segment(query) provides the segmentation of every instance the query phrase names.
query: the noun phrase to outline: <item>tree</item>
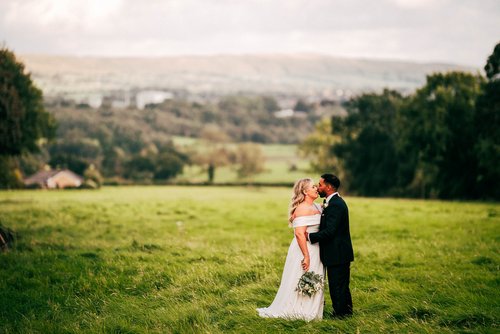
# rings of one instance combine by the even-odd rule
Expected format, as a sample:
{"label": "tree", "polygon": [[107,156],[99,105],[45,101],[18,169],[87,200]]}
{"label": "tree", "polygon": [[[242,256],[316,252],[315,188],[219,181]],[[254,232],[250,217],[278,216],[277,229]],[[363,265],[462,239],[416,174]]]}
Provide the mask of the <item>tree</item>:
{"label": "tree", "polygon": [[39,151],[39,144],[42,138],[50,139],[55,136],[55,122],[52,116],[44,110],[42,93],[32,82],[30,74],[25,72],[24,65],[16,59],[14,53],[3,47],[0,50],[0,178],[0,187],[13,188],[22,186],[22,176],[15,158],[24,153]]}
{"label": "tree", "polygon": [[500,181],[500,140],[500,101],[500,42],[495,47],[493,53],[488,59],[485,69],[488,79],[483,88],[482,93],[478,98],[476,105],[475,125],[478,136],[474,148],[478,165],[477,176],[477,193],[480,197],[500,199],[500,188],[497,186]]}
{"label": "tree", "polygon": [[451,72],[449,73],[438,73],[428,76],[426,85],[419,89],[403,110],[403,121],[400,128],[404,131],[401,135],[402,140],[401,149],[410,153],[416,167],[414,174],[413,186],[420,189],[420,193],[424,197],[457,198],[475,196],[474,192],[477,173],[475,147],[477,133],[474,125],[475,117],[475,104],[485,80],[481,76],[460,72]]}
{"label": "tree", "polygon": [[[332,119],[328,118],[329,119],[324,119],[316,124],[314,132],[309,135],[298,147],[298,151],[301,156],[309,159],[311,171],[319,174],[327,172],[331,172],[340,177],[340,179],[344,180],[344,172],[340,161],[336,155],[332,154],[332,148],[334,144],[340,142],[340,136],[332,131],[332,123]],[[338,122],[335,118],[333,121]]]}
{"label": "tree", "polygon": [[489,80],[493,80],[498,79],[498,76],[500,72],[500,43],[498,43],[495,47],[493,53],[489,56],[486,64],[484,68],[486,73],[486,75]]}
{"label": "tree", "polygon": [[216,168],[229,164],[231,154],[229,150],[226,146],[229,138],[216,124],[209,124],[202,129],[200,137],[202,139],[203,147],[202,151],[198,151],[194,158],[195,163],[203,166],[207,169],[208,182],[213,184]]}
{"label": "tree", "polygon": [[247,178],[260,173],[264,171],[264,165],[265,159],[263,155],[262,151],[259,145],[251,143],[244,143],[238,145],[236,153],[236,161],[238,165],[237,171],[239,178]]}
{"label": "tree", "polygon": [[25,72],[24,65],[16,59],[15,54],[4,47],[0,49],[0,155],[17,156],[24,152],[34,152],[38,151],[38,141],[42,138],[53,138],[55,135],[55,121],[51,115],[44,110],[42,92],[32,82],[30,74]]}
{"label": "tree", "polygon": [[296,103],[293,109],[294,111],[298,111],[307,112],[311,111],[312,107],[308,104],[302,99],[299,99]]}
{"label": "tree", "polygon": [[397,116],[404,100],[400,93],[385,89],[382,94],[364,94],[354,98],[346,105],[348,116],[344,118],[337,116],[332,117],[332,132],[341,138],[334,145],[330,154],[335,155],[341,160],[346,172],[346,180],[351,191],[364,195],[377,196],[393,194],[398,185],[398,177],[399,171],[397,145]]}
{"label": "tree", "polygon": [[157,166],[155,171],[154,178],[157,180],[167,180],[176,176],[177,175],[182,173],[185,162],[179,155],[173,154],[163,153],[158,156],[158,158],[156,162]]}
{"label": "tree", "polygon": [[102,169],[104,176],[108,177],[111,176],[119,176],[123,175],[124,169],[124,165],[126,161],[126,152],[121,148],[117,146],[115,147],[112,146],[102,151],[104,156],[102,163]]}
{"label": "tree", "polygon": [[144,181],[149,182],[153,180],[156,167],[155,164],[154,158],[150,156],[138,156],[136,155],[126,162],[125,167],[124,175],[126,178],[144,182]]}
{"label": "tree", "polygon": [[94,189],[99,188],[101,187],[103,180],[102,176],[98,169],[93,165],[95,164],[90,164],[90,166],[84,171],[83,175],[85,179],[84,186],[90,188]]}
{"label": "tree", "polygon": [[49,147],[49,151],[51,156],[49,163],[54,168],[68,168],[78,174],[82,175],[87,168],[92,164],[96,166],[100,166],[100,161],[102,157],[102,151],[100,143],[97,139],[85,138],[74,138],[70,139],[61,139]]}
{"label": "tree", "polygon": [[280,108],[275,98],[268,96],[263,96],[262,99],[264,110],[270,114],[279,110]]}
{"label": "tree", "polygon": [[132,156],[132,157],[129,161],[125,163],[124,177],[144,182],[150,182],[154,180],[167,180],[174,177],[182,172],[184,166],[188,160],[187,156],[177,151],[171,143],[161,144],[163,143],[151,143],[144,147],[140,154]]}
{"label": "tree", "polygon": [[179,174],[183,172],[184,165],[189,162],[189,157],[186,155],[176,150],[172,144],[166,144],[162,145],[158,144],[158,148],[159,152],[156,158],[156,167],[154,177],[157,180],[167,180],[173,178]]}
{"label": "tree", "polygon": [[15,188],[21,188],[23,185],[23,181],[22,176],[20,170],[17,165],[16,160],[8,156],[0,156],[0,188],[12,189]]}

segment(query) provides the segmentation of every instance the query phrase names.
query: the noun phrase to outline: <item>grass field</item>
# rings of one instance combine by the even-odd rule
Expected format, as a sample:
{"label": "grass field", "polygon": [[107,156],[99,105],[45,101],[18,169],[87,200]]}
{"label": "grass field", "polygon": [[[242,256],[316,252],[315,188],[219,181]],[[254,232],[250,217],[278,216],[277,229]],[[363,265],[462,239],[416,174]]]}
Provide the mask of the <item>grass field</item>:
{"label": "grass field", "polygon": [[[292,183],[299,178],[303,177],[309,167],[309,160],[297,156],[297,145],[275,144],[262,144],[260,145],[264,158],[264,172],[253,176],[248,179],[238,179],[236,169],[232,166],[228,166],[217,168],[215,172],[214,183],[253,182],[260,183]],[[198,183],[207,181],[207,172],[203,170],[200,166],[185,166],[183,174],[178,176],[174,181],[179,182],[193,182]],[[173,136],[173,141],[179,148],[188,147],[199,149],[203,146],[202,142],[195,138]],[[236,145],[230,143],[230,147]],[[292,165],[296,168],[291,170]]]}
{"label": "grass field", "polygon": [[[0,333],[346,333],[498,333],[500,316],[499,240],[500,234],[500,204],[494,203],[449,202],[345,197],[350,209],[352,235],[356,258],[352,266],[352,290],[355,315],[347,320],[333,320],[328,317],[318,322],[291,321],[259,318],[254,308],[270,305],[277,290],[285,257],[293,233],[286,224],[286,212],[291,189],[282,188],[193,187],[110,187],[95,191],[0,191],[0,224],[16,231],[18,238],[14,248],[0,255]],[[331,301],[326,299],[326,311],[331,312]]]}

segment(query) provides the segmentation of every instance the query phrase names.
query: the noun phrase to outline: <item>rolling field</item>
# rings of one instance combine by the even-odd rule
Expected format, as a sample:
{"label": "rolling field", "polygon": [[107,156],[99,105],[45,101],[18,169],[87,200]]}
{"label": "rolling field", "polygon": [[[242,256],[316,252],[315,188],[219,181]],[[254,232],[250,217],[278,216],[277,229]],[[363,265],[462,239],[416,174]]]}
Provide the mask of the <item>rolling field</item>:
{"label": "rolling field", "polygon": [[[286,214],[291,188],[201,187],[109,187],[95,191],[0,191],[0,224],[17,232],[17,241],[13,249],[0,254],[0,333],[375,333],[494,333],[500,331],[500,282],[499,273],[500,205],[496,203],[450,202],[346,197],[350,212],[355,261],[352,265],[351,285],[355,315],[347,320],[333,320],[326,315],[323,321],[309,322],[258,318],[255,308],[270,305],[277,290],[287,250],[293,235],[287,224]],[[327,298],[325,312],[331,312],[331,301]]]}
{"label": "rolling field", "polygon": [[[264,157],[264,172],[253,176],[248,179],[238,179],[237,173],[235,167],[227,166],[216,168],[214,179],[214,183],[254,182],[259,183],[288,183],[292,184],[297,179],[304,177],[309,167],[309,163],[307,159],[297,157],[297,145],[275,144],[261,144],[260,147]],[[174,181],[177,182],[184,182],[201,183],[207,181],[207,172],[203,170],[200,166],[192,165],[194,166],[185,166],[183,174],[178,176]],[[199,150],[204,144],[197,139],[185,137],[174,136],[173,140],[176,145],[181,148],[192,147]],[[290,166],[295,166],[295,170],[291,170]],[[235,146],[230,144],[229,147]]]}

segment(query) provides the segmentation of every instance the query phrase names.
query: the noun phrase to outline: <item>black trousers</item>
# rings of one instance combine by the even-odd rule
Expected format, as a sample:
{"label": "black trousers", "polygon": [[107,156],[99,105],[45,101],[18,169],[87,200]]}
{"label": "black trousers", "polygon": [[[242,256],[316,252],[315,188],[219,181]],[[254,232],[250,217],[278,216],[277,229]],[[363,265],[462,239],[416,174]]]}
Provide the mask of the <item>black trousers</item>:
{"label": "black trousers", "polygon": [[350,263],[346,263],[327,267],[330,296],[332,301],[333,309],[333,316],[342,316],[351,315],[353,312],[352,299],[349,287],[350,275]]}

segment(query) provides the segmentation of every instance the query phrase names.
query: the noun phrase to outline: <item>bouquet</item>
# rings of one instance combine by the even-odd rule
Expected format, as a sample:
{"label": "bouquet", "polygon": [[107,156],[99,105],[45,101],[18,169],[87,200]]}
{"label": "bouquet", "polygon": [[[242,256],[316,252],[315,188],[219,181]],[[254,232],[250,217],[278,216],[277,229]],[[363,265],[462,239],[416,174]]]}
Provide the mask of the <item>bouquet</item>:
{"label": "bouquet", "polygon": [[302,295],[311,297],[317,292],[323,289],[323,285],[324,281],[323,276],[319,275],[312,271],[308,271],[303,274],[299,280],[295,291],[297,291]]}

